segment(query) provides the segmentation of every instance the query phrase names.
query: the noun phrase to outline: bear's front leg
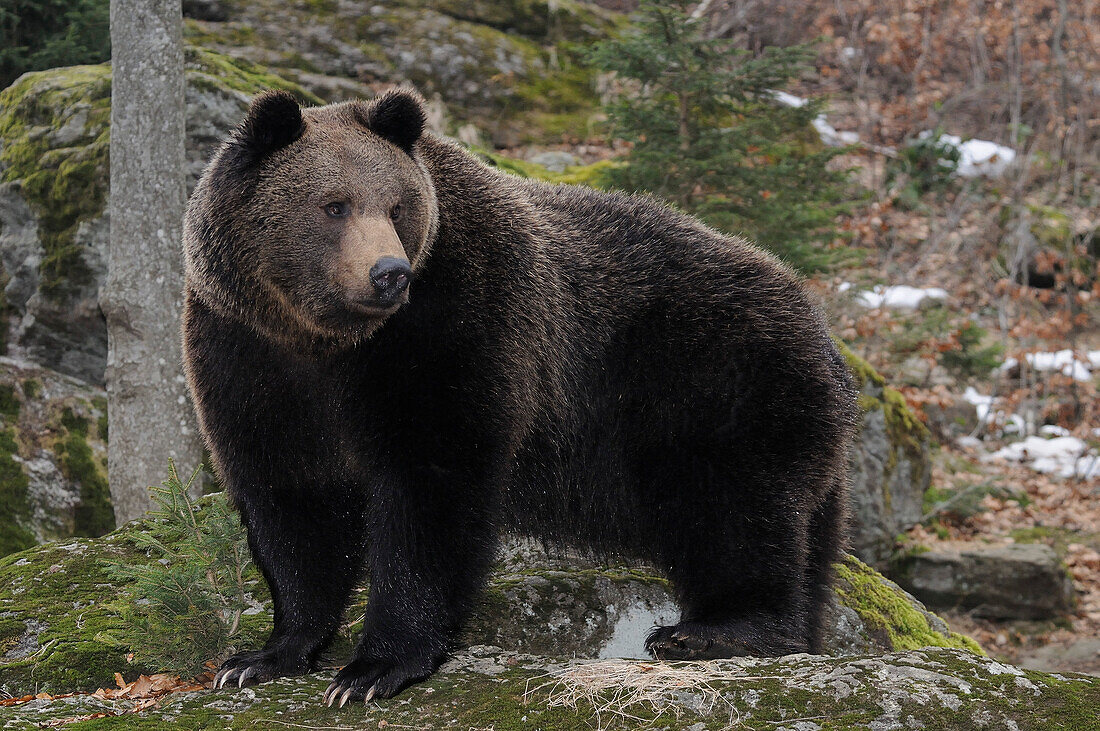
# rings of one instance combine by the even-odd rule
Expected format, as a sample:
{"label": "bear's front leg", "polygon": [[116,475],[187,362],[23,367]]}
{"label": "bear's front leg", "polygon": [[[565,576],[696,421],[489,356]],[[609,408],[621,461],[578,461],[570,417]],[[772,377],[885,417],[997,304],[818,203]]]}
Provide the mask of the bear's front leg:
{"label": "bear's front leg", "polygon": [[441,664],[482,589],[496,546],[492,515],[482,496],[490,491],[423,471],[408,486],[382,485],[368,520],[370,539],[368,562],[371,576],[370,594],[361,637],[351,661],[341,669],[323,696],[327,705],[392,697],[407,686],[432,674]]}
{"label": "bear's front leg", "polygon": [[320,654],[335,634],[352,589],[361,577],[365,550],[361,500],[350,488],[329,487],[305,491],[287,489],[278,491],[278,495],[255,495],[239,501],[251,551],[270,588],[274,606],[274,628],[263,649],[239,653],[224,662],[213,680],[215,689],[233,683],[240,686],[267,681],[276,677],[306,673],[313,669]]}

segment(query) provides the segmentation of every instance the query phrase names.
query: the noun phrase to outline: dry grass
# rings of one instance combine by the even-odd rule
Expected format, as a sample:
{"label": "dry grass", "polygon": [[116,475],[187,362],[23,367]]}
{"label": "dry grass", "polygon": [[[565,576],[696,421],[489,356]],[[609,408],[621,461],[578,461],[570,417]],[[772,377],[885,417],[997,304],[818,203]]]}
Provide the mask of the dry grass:
{"label": "dry grass", "polygon": [[638,714],[660,716],[669,713],[679,718],[686,712],[703,717],[728,716],[728,723],[723,729],[733,729],[740,725],[739,714],[731,699],[713,684],[765,680],[774,677],[749,675],[742,669],[713,662],[660,663],[623,660],[607,660],[582,663],[557,670],[529,680],[524,695],[524,703],[537,702],[537,697],[547,692],[546,706],[576,709],[588,705],[594,709],[598,729],[609,728],[616,720],[646,727],[657,721]]}

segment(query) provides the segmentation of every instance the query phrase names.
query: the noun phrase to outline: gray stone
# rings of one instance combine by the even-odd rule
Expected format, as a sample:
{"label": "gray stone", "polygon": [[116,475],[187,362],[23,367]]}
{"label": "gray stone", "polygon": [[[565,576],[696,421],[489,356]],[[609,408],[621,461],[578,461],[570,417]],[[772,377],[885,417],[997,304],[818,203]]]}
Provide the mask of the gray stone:
{"label": "gray stone", "polygon": [[[392,699],[328,709],[320,700],[334,673],[330,670],[272,681],[251,688],[177,693],[141,712],[132,722],[144,726],[185,729],[260,728],[415,728],[419,729],[558,728],[687,729],[723,728],[787,729],[805,731],[820,728],[913,729],[980,727],[992,729],[1094,728],[1100,697],[1100,679],[1087,676],[1032,674],[962,650],[928,649],[861,658],[832,658],[804,655],[773,659],[742,658],[704,663],[669,664],[632,661],[588,661],[535,656],[479,645],[459,652],[434,675]],[[26,729],[58,726],[75,719],[134,713],[132,699],[109,700],[90,695],[28,701],[5,709],[5,728]]]}
{"label": "gray stone", "polygon": [[1056,553],[1045,544],[1018,544],[998,546],[961,543],[957,544],[940,544],[933,550],[911,552],[896,560],[893,573],[901,585],[934,608],[969,610],[975,616],[996,619],[1042,620],[1063,616],[1074,610],[1075,598],[1072,583]]}
{"label": "gray stone", "polygon": [[563,151],[547,151],[531,156],[530,161],[546,168],[550,171],[558,173],[564,172],[566,168],[577,165],[578,161],[576,157],[570,153]]}
{"label": "gray stone", "polygon": [[[18,415],[3,417],[3,427],[11,429],[17,449],[10,456],[27,478],[26,509],[17,511],[18,515],[0,515],[0,526],[12,522],[29,531],[38,542],[70,537],[78,525],[77,512],[83,503],[83,475],[66,475],[59,445],[69,432],[61,420],[65,410],[86,424],[82,439],[88,446],[99,471],[106,459],[106,440],[99,430],[99,420],[103,415],[105,391],[81,381],[41,367],[32,362],[0,356],[0,386],[11,389],[19,403]],[[36,384],[32,396],[25,385],[29,382]]]}
{"label": "gray stone", "polygon": [[[23,193],[20,180],[0,184],[0,262],[8,279],[3,293],[14,314],[9,341],[9,355],[24,358],[97,385],[103,385],[107,351],[107,331],[98,296],[106,277],[110,224],[107,170],[99,170],[96,181],[108,204],[93,218],[79,222],[72,240],[84,272],[79,278],[66,279],[62,293],[44,292],[40,267],[46,255],[41,242],[38,218]],[[188,191],[194,187],[203,168],[226,133],[237,125],[247,108],[251,94],[231,87],[198,64],[189,67],[185,93],[186,115],[185,178]],[[76,130],[82,130],[79,140],[83,146],[100,137],[106,128],[88,122],[87,99],[102,89],[96,84],[110,75],[106,66],[97,74],[90,74],[86,84],[72,84],[63,68],[38,74],[26,93],[33,98],[50,99],[57,107],[50,110],[58,129],[52,133],[45,126],[41,132],[51,145],[49,154],[80,159],[81,147],[67,148]],[[164,283],[165,291],[174,291],[171,284]]]}
{"label": "gray stone", "polygon": [[852,521],[851,551],[859,558],[879,568],[884,568],[894,549],[897,536],[915,525],[922,517],[923,497],[931,482],[930,434],[906,406],[900,394],[886,387],[882,377],[856,356],[847,353],[854,372],[862,382],[860,400],[863,411],[861,427],[849,458],[850,488],[850,509]]}

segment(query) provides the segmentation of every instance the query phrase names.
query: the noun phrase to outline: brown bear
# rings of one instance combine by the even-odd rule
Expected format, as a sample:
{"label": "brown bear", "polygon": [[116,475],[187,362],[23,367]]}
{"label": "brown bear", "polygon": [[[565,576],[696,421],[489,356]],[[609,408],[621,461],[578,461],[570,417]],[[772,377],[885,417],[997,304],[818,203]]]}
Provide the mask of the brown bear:
{"label": "brown bear", "polygon": [[683,614],[677,625],[655,628],[645,645],[658,660],[817,651],[831,570],[844,536],[846,452],[855,414],[853,386],[821,315],[795,276],[775,258],[651,199],[526,180],[503,174],[452,142],[426,132],[421,98],[397,89],[370,103],[352,102],[302,110],[286,92],[264,93],[211,161],[190,201],[185,222],[186,302],[184,333],[187,376],[214,464],[247,528],[249,546],[274,596],[274,630],[262,649],[233,656],[220,669],[215,684],[246,684],[311,670],[336,631],[353,587],[368,575],[371,591],[360,641],[324,696],[328,704],[390,696],[437,669],[477,600],[502,531],[659,567],[670,579]]}

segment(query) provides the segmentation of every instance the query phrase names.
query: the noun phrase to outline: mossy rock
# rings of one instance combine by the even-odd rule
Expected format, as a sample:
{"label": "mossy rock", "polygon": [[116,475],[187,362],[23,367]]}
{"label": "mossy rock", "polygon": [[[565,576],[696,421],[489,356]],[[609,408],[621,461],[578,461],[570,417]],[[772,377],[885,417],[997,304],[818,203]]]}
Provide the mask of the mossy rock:
{"label": "mossy rock", "polygon": [[120,591],[107,576],[103,562],[108,559],[137,560],[137,554],[127,540],[125,530],[100,539],[79,539],[43,545],[0,559],[0,617],[5,623],[0,643],[6,649],[0,660],[0,689],[19,693],[43,690],[88,690],[110,684],[114,673],[152,672],[155,668],[127,663],[127,648],[110,639],[111,631],[118,630],[118,620],[105,606]]}
{"label": "mossy rock", "polygon": [[0,94],[0,181],[18,183],[18,190],[38,217],[39,238],[44,252],[40,263],[42,293],[55,298],[65,297],[73,288],[90,284],[93,272],[82,253],[86,243],[77,239],[79,223],[101,216],[106,204],[108,170],[110,102],[111,83],[108,64],[64,68],[24,74]]}
{"label": "mossy rock", "polygon": [[583,185],[588,187],[603,188],[606,171],[625,164],[616,160],[603,160],[586,165],[567,166],[562,172],[552,171],[540,164],[525,160],[510,157],[476,147],[473,151],[480,155],[485,161],[505,172],[521,177],[534,179],[557,184]]}
{"label": "mossy rock", "polygon": [[836,566],[837,573],[835,591],[841,608],[854,611],[862,621],[864,638],[895,651],[911,650],[929,646],[958,648],[984,655],[982,648],[970,637],[950,630],[945,622],[899,586],[857,559],[850,556]]}
{"label": "mossy rock", "polygon": [[74,536],[100,536],[114,529],[114,518],[109,499],[106,466],[106,401],[101,390],[43,368],[26,363],[0,362],[0,551],[0,557],[45,541]]}
{"label": "mossy rock", "polygon": [[778,659],[743,658],[703,664],[614,661],[595,666],[583,661],[546,658],[479,646],[460,652],[436,674],[392,699],[328,709],[320,700],[333,675],[331,671],[281,679],[250,688],[187,692],[163,697],[147,711],[132,713],[133,701],[109,701],[86,695],[54,700],[42,699],[4,709],[7,729],[35,729],[100,714],[100,718],[72,724],[77,728],[148,729],[165,730],[303,728],[434,728],[565,731],[586,728],[728,730],[733,718],[738,729],[793,729],[918,728],[945,731],[978,727],[1028,729],[1093,729],[1100,704],[1100,678],[1073,674],[1054,675],[1022,670],[965,651],[933,648],[864,658],[833,658],[796,655]]}
{"label": "mossy rock", "polygon": [[862,412],[862,423],[849,462],[851,476],[850,509],[852,517],[852,551],[860,558],[878,567],[885,567],[894,549],[896,537],[917,523],[923,514],[923,499],[931,481],[930,432],[907,405],[901,393],[887,386],[884,378],[868,363],[838,339],[834,339],[846,360],[859,388],[858,402]]}
{"label": "mossy rock", "polygon": [[[128,596],[126,584],[109,577],[107,562],[155,566],[154,560],[135,547],[135,539],[154,525],[147,520],[132,523],[105,537],[46,544],[0,559],[0,689],[17,695],[40,690],[59,692],[112,685],[115,671],[127,677],[168,667],[167,661],[151,657],[130,628],[124,626],[112,602],[141,602],[145,597]],[[603,566],[576,555],[549,555],[527,543],[511,543],[499,560],[481,602],[463,636],[463,644],[496,644],[515,650],[564,657],[642,657],[644,637],[654,623],[675,622],[678,614],[665,579],[648,568],[633,566]],[[839,566],[838,603],[831,614],[827,644],[831,652],[853,654],[935,645],[976,649],[972,641],[950,632],[944,623],[895,586],[853,558]],[[243,616],[228,652],[259,646],[270,630],[270,597],[254,568],[247,577],[248,589],[257,610]],[[362,588],[346,614],[347,622],[330,652],[335,663],[346,659],[356,636],[368,592]],[[221,493],[200,500],[198,520],[204,507],[225,499]]]}
{"label": "mossy rock", "polygon": [[427,96],[446,103],[453,128],[470,123],[487,132],[497,146],[559,141],[564,137],[585,137],[598,104],[594,71],[585,64],[577,44],[608,36],[623,23],[622,16],[573,0],[476,0],[472,2],[430,2],[414,0],[382,4],[303,2],[286,5],[266,1],[235,4],[229,11],[229,22],[187,21],[184,35],[194,44],[264,64],[287,78],[295,79],[329,101],[371,94],[370,83],[413,83]]}
{"label": "mossy rock", "polygon": [[[109,228],[105,214],[108,202],[111,74],[109,64],[51,69],[25,74],[0,93],[0,254],[4,269],[5,300],[2,314],[19,316],[18,343],[36,362],[93,383],[101,383],[106,360],[106,326],[98,306],[98,290],[106,275]],[[241,119],[253,94],[271,88],[288,89],[304,103],[321,103],[319,97],[255,64],[191,46],[186,51],[187,154],[189,182],[192,186],[218,143]]]}

